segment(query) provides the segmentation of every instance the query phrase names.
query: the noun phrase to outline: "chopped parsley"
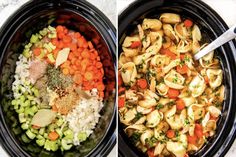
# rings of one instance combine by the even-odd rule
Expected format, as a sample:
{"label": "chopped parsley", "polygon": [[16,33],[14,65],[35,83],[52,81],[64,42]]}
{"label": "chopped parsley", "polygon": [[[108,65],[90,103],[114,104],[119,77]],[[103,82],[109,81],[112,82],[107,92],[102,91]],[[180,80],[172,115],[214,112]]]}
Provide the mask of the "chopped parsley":
{"label": "chopped parsley", "polygon": [[191,122],[187,119],[184,120],[185,125],[189,125],[190,123]]}
{"label": "chopped parsley", "polygon": [[142,116],[143,118],[143,114],[139,112],[137,112],[137,114],[135,116],[134,120],[136,121],[140,119]]}
{"label": "chopped parsley", "polygon": [[148,139],[146,139],[146,143],[148,147],[149,148],[154,147],[154,144],[158,141],[157,138],[155,138],[154,136]]}
{"label": "chopped parsley", "polygon": [[142,134],[138,132],[134,132],[131,136],[130,138],[132,143],[136,144],[139,140],[141,135]]}
{"label": "chopped parsley", "polygon": [[158,104],[156,107],[157,110],[164,108],[164,105],[162,104]]}

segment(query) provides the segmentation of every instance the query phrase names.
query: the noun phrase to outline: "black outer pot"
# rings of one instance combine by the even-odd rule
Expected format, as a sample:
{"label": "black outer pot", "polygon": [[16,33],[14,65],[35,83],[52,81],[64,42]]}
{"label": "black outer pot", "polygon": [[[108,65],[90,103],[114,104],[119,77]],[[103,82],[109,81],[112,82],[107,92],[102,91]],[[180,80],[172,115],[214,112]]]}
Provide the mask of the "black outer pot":
{"label": "black outer pot", "polygon": [[[125,36],[130,34],[135,29],[137,24],[141,22],[144,17],[154,18],[164,12],[171,12],[180,14],[182,16],[190,18],[200,26],[200,30],[211,40],[216,38],[228,29],[227,25],[225,23],[218,14],[207,5],[199,0],[177,0],[173,1],[165,0],[153,0],[147,1],[143,0],[139,0],[134,2],[119,15],[118,22],[119,20],[118,29],[119,44],[118,50],[120,54],[122,50],[121,46]],[[215,136],[200,150],[191,156],[196,156],[207,157],[218,156],[223,157],[226,153],[232,144],[235,138],[236,132],[236,127],[235,125],[236,121],[235,117],[236,105],[236,92],[235,88],[236,66],[236,56],[235,41],[233,40],[224,45],[217,49],[216,55],[220,58],[222,65],[224,69],[224,83],[226,88],[225,99],[223,106],[223,111],[222,115],[219,120],[218,125]],[[130,142],[128,138],[124,133],[122,124],[119,122],[118,134],[118,138],[119,156],[124,157],[131,157],[146,156],[135,148]]]}
{"label": "black outer pot", "polygon": [[[115,133],[116,123],[116,94],[115,90],[116,84],[116,78],[115,74],[116,64],[116,31],[114,27],[101,11],[89,3],[83,0],[79,1],[75,0],[68,1],[64,0],[38,0],[28,2],[19,9],[9,18],[0,31],[0,77],[1,83],[0,98],[1,102],[0,113],[0,141],[3,147],[11,157],[28,157],[32,156],[39,157],[61,157],[100,156],[107,156],[116,143],[116,137]],[[79,31],[85,36],[87,40],[91,40],[95,36],[99,38],[99,42],[94,44],[99,54],[104,66],[104,82],[106,86],[104,102],[105,102],[104,106],[101,112],[101,117],[93,133],[82,145],[63,153],[59,151],[54,153],[43,150],[34,143],[25,144],[20,140],[19,135],[13,135],[12,126],[20,126],[18,121],[17,115],[14,111],[11,105],[12,94],[11,89],[11,84],[14,79],[13,77],[17,58],[23,49],[23,45],[28,42],[32,33],[36,33],[41,29],[48,26],[48,24],[55,25],[60,24],[64,25],[73,30]]]}

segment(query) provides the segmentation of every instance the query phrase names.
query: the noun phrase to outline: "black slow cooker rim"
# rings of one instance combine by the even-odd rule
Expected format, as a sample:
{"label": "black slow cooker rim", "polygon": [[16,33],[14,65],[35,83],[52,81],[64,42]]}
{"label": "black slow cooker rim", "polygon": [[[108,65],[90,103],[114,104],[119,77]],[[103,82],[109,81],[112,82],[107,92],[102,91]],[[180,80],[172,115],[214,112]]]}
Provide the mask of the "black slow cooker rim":
{"label": "black slow cooker rim", "polygon": [[[102,29],[107,31],[106,33],[101,31],[97,28],[105,40],[106,38],[111,39],[105,41],[108,47],[114,63],[113,65],[116,72],[116,30],[114,26],[108,18],[98,9],[96,7],[85,0],[78,1],[74,0],[69,1],[63,0],[56,1],[52,0],[48,1],[44,0],[40,0],[36,1],[31,0],[19,8],[15,13],[11,15],[1,28],[0,33],[1,38],[0,41],[0,48],[2,44],[6,44],[4,40],[8,34],[10,34],[9,40],[15,33],[9,33],[11,27],[16,23],[17,19],[22,17],[21,13],[28,12],[29,8],[37,7],[39,5],[46,7],[50,7],[56,4],[66,3],[70,3],[70,5],[74,5],[82,7],[83,11],[89,14],[89,15],[96,16],[97,22],[101,25]],[[104,135],[98,144],[87,156],[95,156],[99,155],[103,156],[107,156],[111,151],[114,147],[116,143],[116,137],[115,133],[116,125],[116,100],[115,98],[114,103],[113,115],[106,131]],[[0,108],[1,121],[0,136],[0,141],[3,147],[10,156],[20,156],[22,155],[27,156],[31,156],[21,148],[14,139],[8,129],[3,114],[2,108]],[[2,52],[6,52],[7,46],[3,46]],[[3,55],[1,54],[0,60],[2,61]],[[7,142],[5,142],[7,134],[8,136]],[[11,141],[11,146],[8,142]],[[77,14],[80,14],[78,10]],[[72,11],[74,10],[69,10]]]}
{"label": "black slow cooker rim", "polygon": [[[141,15],[146,12],[136,12],[134,11],[143,4],[145,3],[149,3],[150,8],[156,7],[152,4],[154,4],[155,0],[151,0],[148,2],[144,0],[137,0],[132,3],[125,9],[120,14],[118,18],[119,23],[118,24],[118,44],[119,42],[118,48],[120,48],[121,41],[121,37],[122,38],[128,23],[127,19],[130,18],[134,19],[134,14],[138,14]],[[228,28],[228,27],[224,21],[213,9],[203,2],[199,0],[194,0],[190,1],[184,0],[181,2],[184,2],[190,4],[191,2],[191,5],[201,7],[202,12],[203,11],[213,18],[220,26],[218,26],[222,28],[221,31],[229,29]],[[125,139],[123,138],[124,134],[122,131],[120,133],[119,129],[123,129],[120,126],[118,130],[118,155],[122,157],[129,156],[138,156],[134,150],[136,150],[137,149],[130,148]],[[229,133],[230,134],[226,139],[218,151],[217,153],[215,149],[214,151],[217,156],[224,156],[227,152],[234,141],[234,140],[236,136],[236,128],[232,127]],[[232,52],[235,52],[235,41],[232,41],[227,44],[231,48]],[[235,53],[233,53],[234,58],[230,58],[225,62],[229,62],[235,64]],[[235,98],[232,98],[229,105],[232,106],[235,101]],[[233,79],[235,77],[235,73],[231,71],[232,72],[229,72]],[[230,114],[228,113],[226,117],[227,122],[229,122],[230,118],[229,119]],[[231,83],[231,87],[234,87],[235,83],[231,80],[230,85]],[[235,69],[232,65],[229,64],[230,69]],[[235,114],[231,119],[235,122]],[[121,122],[118,122],[118,125],[121,126]],[[231,89],[230,93],[232,94],[233,90]],[[225,123],[224,126],[226,128],[227,123]],[[220,132],[220,136],[224,133]],[[177,2],[176,1],[172,3],[179,3]],[[211,151],[210,149],[209,151],[205,151],[207,152]],[[129,13],[133,13],[132,15]],[[118,49],[118,53],[120,53],[119,51]]]}

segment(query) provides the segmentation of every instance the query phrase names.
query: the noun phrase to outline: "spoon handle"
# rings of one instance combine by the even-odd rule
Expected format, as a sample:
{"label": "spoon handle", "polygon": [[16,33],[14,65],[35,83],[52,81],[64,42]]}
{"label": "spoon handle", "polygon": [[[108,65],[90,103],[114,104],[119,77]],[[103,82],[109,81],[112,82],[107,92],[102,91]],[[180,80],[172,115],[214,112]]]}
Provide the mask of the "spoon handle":
{"label": "spoon handle", "polygon": [[236,25],[235,25],[232,27],[216,39],[200,51],[194,55],[194,59],[197,60],[204,56],[215,49],[229,41],[235,38],[236,36]]}

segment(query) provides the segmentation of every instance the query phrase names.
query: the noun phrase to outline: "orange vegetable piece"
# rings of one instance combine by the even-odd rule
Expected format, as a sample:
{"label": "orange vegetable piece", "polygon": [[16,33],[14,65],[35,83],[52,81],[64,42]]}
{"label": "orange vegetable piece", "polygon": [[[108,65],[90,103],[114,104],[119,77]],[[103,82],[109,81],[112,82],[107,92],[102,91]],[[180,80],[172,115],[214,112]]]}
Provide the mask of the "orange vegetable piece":
{"label": "orange vegetable piece", "polygon": [[88,49],[84,49],[81,54],[82,57],[85,58],[90,58],[90,53]]}
{"label": "orange vegetable piece", "polygon": [[97,62],[96,65],[97,68],[102,68],[102,66],[103,66],[101,62]]}
{"label": "orange vegetable piece", "polygon": [[209,78],[206,76],[204,76],[204,79],[207,85],[209,82]]}
{"label": "orange vegetable piece", "polygon": [[139,48],[137,47],[141,46],[141,41],[136,41],[132,42],[132,43],[130,47],[131,48]]}
{"label": "orange vegetable piece", "polygon": [[73,79],[76,84],[81,85],[82,81],[82,75],[81,74],[77,74],[73,76],[75,77]]}
{"label": "orange vegetable piece", "polygon": [[57,33],[62,32],[63,32],[64,28],[62,27],[64,26],[58,25],[56,28]]}
{"label": "orange vegetable piece", "polygon": [[122,86],[123,82],[120,72],[118,75],[118,86]]}
{"label": "orange vegetable piece", "polygon": [[123,87],[119,87],[118,90],[118,94],[120,94],[124,93],[126,89]]}
{"label": "orange vegetable piece", "polygon": [[84,75],[85,79],[89,81],[93,79],[93,73],[88,71],[87,72],[86,71]]}
{"label": "orange vegetable piece", "polygon": [[187,136],[188,143],[195,145],[197,144],[197,136],[195,135],[192,136],[188,135]]}
{"label": "orange vegetable piece", "polygon": [[166,133],[167,137],[170,138],[174,138],[175,136],[175,131],[171,129],[172,130],[168,130]]}
{"label": "orange vegetable piece", "polygon": [[101,83],[97,85],[97,89],[100,91],[103,91],[105,89],[105,85],[102,83]]}
{"label": "orange vegetable piece", "polygon": [[150,149],[147,151],[148,157],[155,157],[154,152],[154,150]]}
{"label": "orange vegetable piece", "polygon": [[124,107],[125,103],[125,97],[119,97],[118,100],[118,107],[120,108]]}
{"label": "orange vegetable piece", "polygon": [[179,90],[171,88],[169,88],[168,93],[167,92],[168,97],[172,99],[176,99],[180,93]]}
{"label": "orange vegetable piece", "polygon": [[184,25],[187,27],[191,27],[193,24],[193,22],[191,20],[187,19],[184,21]]}
{"label": "orange vegetable piece", "polygon": [[69,69],[68,68],[64,68],[62,71],[64,75],[68,75],[69,73]]}
{"label": "orange vegetable piece", "polygon": [[184,64],[185,65],[180,66],[179,64],[176,68],[177,72],[181,73],[179,74],[184,74],[188,72],[188,66]]}
{"label": "orange vegetable piece", "polygon": [[41,53],[41,49],[39,48],[35,48],[33,51],[33,52],[35,56],[39,56]]}
{"label": "orange vegetable piece", "polygon": [[139,88],[140,87],[142,89],[148,88],[147,87],[147,83],[146,79],[141,79],[137,80],[137,84]]}
{"label": "orange vegetable piece", "polygon": [[199,138],[202,138],[203,136],[203,127],[199,124],[195,124],[195,128],[194,131],[195,135]]}
{"label": "orange vegetable piece", "polygon": [[69,36],[64,36],[62,39],[63,42],[66,43],[71,43],[72,42],[72,38]]}
{"label": "orange vegetable piece", "polygon": [[55,141],[59,136],[59,134],[57,132],[53,131],[49,133],[48,136],[50,140]]}
{"label": "orange vegetable piece", "polygon": [[169,57],[173,60],[176,59],[176,54],[172,52],[168,49],[161,49],[161,53]]}
{"label": "orange vegetable piece", "polygon": [[179,110],[183,110],[185,107],[185,103],[182,99],[178,99],[176,102],[176,108]]}

